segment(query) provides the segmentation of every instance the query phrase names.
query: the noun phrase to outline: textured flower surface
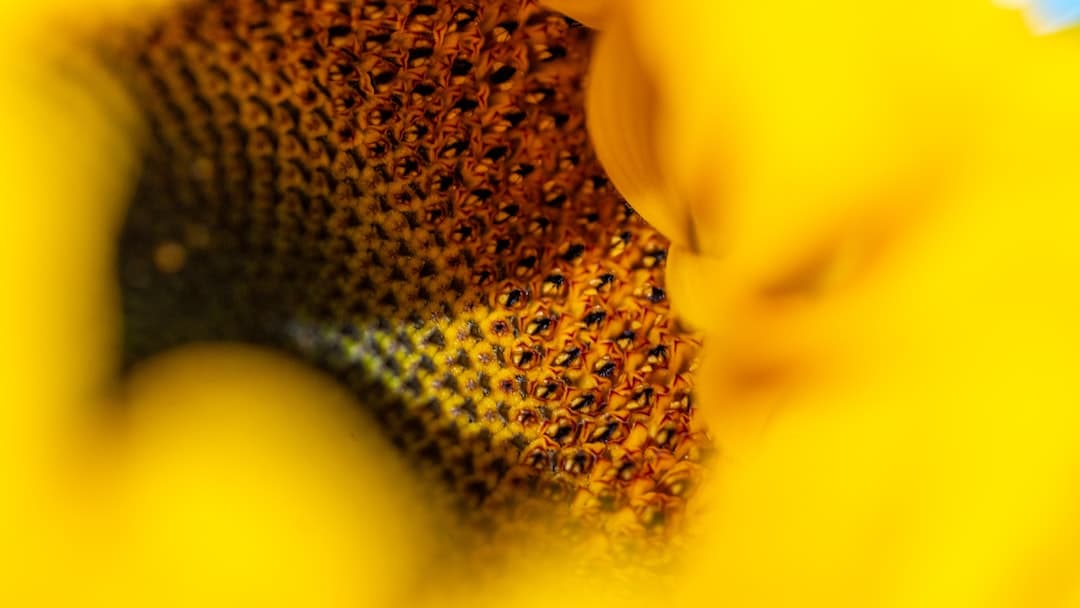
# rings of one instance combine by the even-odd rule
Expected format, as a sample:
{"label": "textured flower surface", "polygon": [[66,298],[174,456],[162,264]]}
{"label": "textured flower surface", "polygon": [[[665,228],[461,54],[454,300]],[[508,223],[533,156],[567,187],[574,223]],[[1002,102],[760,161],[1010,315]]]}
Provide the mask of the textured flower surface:
{"label": "textured flower surface", "polygon": [[[526,1],[445,4],[364,2],[318,5],[237,1],[184,3],[87,24],[57,15],[30,48],[44,50],[33,75],[62,90],[39,90],[19,81],[24,103],[57,112],[50,130],[29,121],[27,140],[45,147],[29,158],[102,163],[70,178],[70,189],[47,195],[58,218],[73,219],[99,247],[88,252],[63,239],[57,262],[73,263],[100,294],[119,276],[123,343],[119,354],[111,348],[118,321],[103,302],[96,345],[66,328],[69,341],[99,348],[106,360],[87,385],[102,394],[81,414],[133,442],[131,450],[100,466],[102,478],[132,495],[114,506],[120,531],[117,570],[138,559],[149,570],[134,579],[164,585],[170,571],[224,578],[256,573],[278,580],[288,598],[309,573],[369,572],[360,600],[383,604],[409,593],[461,587],[469,595],[509,570],[502,561],[538,569],[558,555],[577,569],[642,575],[668,562],[709,441],[690,415],[690,374],[698,341],[671,321],[662,276],[668,242],[627,207],[605,178],[586,140],[582,86],[592,33],[571,20]],[[224,339],[274,346],[315,363],[339,380],[394,444],[337,445],[350,436],[367,437],[369,422],[332,411],[342,395],[306,394],[300,373],[252,349],[199,347],[147,360],[179,345]],[[22,176],[20,199],[35,200],[48,180],[38,168]],[[286,488],[303,476],[304,464],[328,468],[317,487]],[[356,527],[338,529],[334,513],[342,502],[357,503]],[[85,99],[87,116],[70,117],[57,108],[69,94]],[[88,431],[87,461],[97,458],[109,440]],[[287,553],[320,555],[286,576]],[[244,384],[250,376],[276,376],[288,386]],[[326,459],[288,452],[308,444],[320,446]],[[86,151],[59,134],[85,132]],[[428,588],[406,582],[416,576],[443,581]],[[66,278],[59,288],[79,293],[87,286]],[[257,538],[280,544],[280,552],[262,552]],[[333,426],[336,437],[319,439],[322,423]],[[289,517],[327,522],[287,526]],[[189,562],[216,551],[222,559]],[[426,515],[409,507],[428,502]]]}
{"label": "textured flower surface", "polygon": [[105,53],[147,117],[150,134],[140,180],[120,242],[127,354],[134,359],[191,340],[238,339],[279,346],[317,363],[351,388],[421,469],[462,497],[463,507],[492,535],[509,521],[536,527],[537,510],[570,519],[587,535],[602,529],[618,544],[656,537],[676,524],[708,443],[691,416],[690,381],[697,341],[671,322],[662,275],[668,244],[615,193],[587,143],[582,88],[592,32],[532,3],[518,0],[478,3],[370,2],[308,7],[240,1],[189,4],[135,29]]}
{"label": "textured flower surface", "polygon": [[[9,214],[0,243],[3,274],[3,436],[5,604],[232,603],[380,605],[649,605],[707,601],[721,605],[1075,605],[1080,599],[1080,417],[1076,388],[1077,288],[1075,148],[1080,90],[1066,75],[1080,58],[1073,37],[1033,37],[1020,16],[986,1],[791,2],[786,4],[560,0],[551,4],[600,31],[598,38],[528,2],[185,3],[151,15],[48,4],[4,6],[1,189]],[[664,581],[610,569],[611,539],[650,539],[616,557],[649,566],[686,509],[685,489],[701,482],[702,423],[690,414],[688,394],[716,437],[711,482],[689,500],[700,507]],[[271,344],[318,363],[340,382],[249,346],[191,346],[143,359],[185,341],[223,339]],[[668,317],[668,299],[677,315],[704,334],[704,356],[689,385],[694,340]],[[517,521],[490,537],[502,554],[477,552],[477,535]],[[581,88],[596,157],[581,136]],[[621,194],[663,237],[622,207]],[[605,540],[582,544],[581,527]]]}

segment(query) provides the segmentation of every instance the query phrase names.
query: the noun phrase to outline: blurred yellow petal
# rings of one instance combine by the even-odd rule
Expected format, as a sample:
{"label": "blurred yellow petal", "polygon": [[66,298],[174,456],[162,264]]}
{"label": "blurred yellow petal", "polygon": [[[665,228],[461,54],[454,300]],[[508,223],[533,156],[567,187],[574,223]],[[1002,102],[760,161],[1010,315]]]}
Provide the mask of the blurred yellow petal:
{"label": "blurred yellow petal", "polygon": [[[697,3],[628,2],[603,22],[605,40],[623,41],[617,54],[598,46],[589,110],[598,152],[630,204],[677,241],[669,257],[667,285],[676,314],[707,332],[705,355],[696,373],[697,399],[721,448],[718,476],[709,500],[710,541],[697,547],[686,594],[734,605],[1059,605],[1075,593],[1080,567],[1075,540],[1080,530],[1080,418],[1075,375],[1078,291],[1068,278],[1080,271],[1075,205],[1080,189],[1071,176],[1080,124],[1080,85],[1063,76],[1080,62],[1074,36],[1036,38],[1017,14],[977,0],[894,2]],[[637,98],[616,108],[628,68]],[[656,167],[638,170],[635,159],[650,159]]]}
{"label": "blurred yellow petal", "polygon": [[0,196],[7,212],[0,237],[0,279],[6,287],[0,310],[0,388],[4,405],[0,430],[0,530],[4,546],[1,603],[8,605],[288,604],[401,605],[433,553],[436,504],[422,503],[400,458],[347,395],[325,378],[294,363],[250,349],[205,346],[149,363],[130,383],[120,383],[118,375],[118,316],[113,269],[114,243],[133,179],[138,123],[130,103],[97,65],[54,29],[57,24],[89,23],[105,14],[59,4],[6,3],[0,67],[0,129],[6,136],[0,151]]}
{"label": "blurred yellow petal", "polygon": [[129,589],[137,603],[151,602],[159,589],[171,589],[172,601],[188,605],[203,602],[384,606],[404,604],[428,565],[425,561],[433,546],[435,504],[422,502],[404,461],[342,387],[281,357],[246,348],[218,346],[188,349],[159,359],[139,372],[130,382],[124,437],[125,530],[129,535],[129,570],[140,584]]}
{"label": "blurred yellow petal", "polygon": [[115,371],[114,343],[117,318],[114,294],[110,287],[112,239],[118,229],[134,169],[134,147],[123,127],[132,125],[131,107],[99,69],[50,37],[44,19],[15,18],[7,24],[2,55],[3,103],[0,119],[6,139],[0,150],[0,186],[6,214],[0,246],[3,282],[8,287],[0,312],[3,336],[3,401],[20,406],[4,408],[3,444],[13,457],[4,462],[20,462],[23,457],[43,467],[42,452],[71,444],[73,427],[93,416],[93,404],[105,398],[109,378]]}

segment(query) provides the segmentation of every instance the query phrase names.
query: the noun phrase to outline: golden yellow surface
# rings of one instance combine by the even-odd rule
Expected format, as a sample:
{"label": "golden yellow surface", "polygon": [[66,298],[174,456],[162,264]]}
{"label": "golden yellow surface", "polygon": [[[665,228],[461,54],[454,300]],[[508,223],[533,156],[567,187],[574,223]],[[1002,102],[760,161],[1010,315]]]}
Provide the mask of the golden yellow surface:
{"label": "golden yellow surface", "polygon": [[[1077,267],[1074,152],[1077,130],[1076,40],[1072,34],[1035,39],[1017,15],[978,1],[865,3],[697,3],[619,3],[606,27],[668,73],[673,82],[650,85],[665,101],[671,128],[668,143],[617,143],[626,154],[666,159],[623,194],[657,225],[690,212],[697,235],[669,267],[671,298],[707,333],[703,403],[726,451],[700,539],[674,593],[634,588],[628,605],[693,602],[721,605],[1080,606],[1076,357]],[[59,603],[103,603],[107,591],[148,603],[168,603],[179,588],[227,602],[230,594],[267,593],[269,603],[293,603],[284,588],[313,599],[354,597],[357,587],[394,586],[393,574],[425,552],[413,527],[401,535],[334,508],[351,500],[343,478],[385,474],[384,467],[339,469],[343,452],[312,457],[281,481],[282,495],[265,483],[233,484],[293,459],[279,447],[309,436],[332,444],[348,408],[299,421],[286,402],[322,394],[305,373],[251,354],[259,382],[222,377],[210,399],[242,402],[232,390],[263,397],[258,408],[200,410],[189,424],[231,430],[228,445],[262,445],[238,459],[239,447],[215,448],[158,409],[177,388],[203,376],[207,355],[161,363],[129,397],[134,440],[119,443],[86,416],[94,402],[121,398],[101,389],[115,307],[103,289],[110,243],[99,228],[119,221],[116,209],[94,207],[123,193],[124,144],[112,141],[89,102],[69,93],[61,105],[38,88],[3,88],[2,200],[15,210],[3,233],[3,440],[5,593]],[[426,578],[436,605],[604,605],[607,586],[523,567],[503,580],[456,595]],[[3,81],[55,86],[31,55],[4,50]],[[289,536],[267,510],[267,499],[298,514],[322,513],[315,535]],[[138,510],[123,507],[126,496],[143,496],[152,544],[145,551],[121,530]],[[716,94],[740,118],[720,133],[692,119],[716,111]],[[257,570],[274,560],[296,578],[220,576],[238,562]],[[342,559],[333,538],[338,530],[365,539],[358,554]],[[718,77],[690,97],[678,78],[689,73]],[[392,492],[362,503],[374,513],[395,514]],[[240,512],[227,529],[184,517]],[[224,461],[220,482],[184,482]],[[382,453],[376,437],[340,448]],[[597,73],[651,74],[597,62]],[[712,196],[670,197],[710,182]],[[601,157],[614,158],[610,140],[596,138]],[[210,530],[197,547],[182,530]],[[615,159],[606,166],[618,185],[625,181]],[[162,480],[139,466],[140,459],[163,469]],[[716,155],[708,142],[730,141],[731,150]],[[312,492],[315,471],[335,471]],[[60,155],[67,159],[66,171],[46,170]],[[3,36],[16,52],[27,37]],[[270,548],[253,538],[284,538]],[[628,108],[638,118],[659,110]],[[720,209],[739,219],[720,222]],[[337,569],[349,562],[372,569]]]}

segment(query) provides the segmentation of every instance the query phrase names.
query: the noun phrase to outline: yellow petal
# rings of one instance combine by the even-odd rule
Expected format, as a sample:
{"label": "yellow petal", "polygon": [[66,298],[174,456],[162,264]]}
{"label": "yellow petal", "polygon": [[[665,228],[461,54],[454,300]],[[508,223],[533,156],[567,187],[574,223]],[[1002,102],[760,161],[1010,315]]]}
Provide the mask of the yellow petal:
{"label": "yellow petal", "polygon": [[587,26],[595,28],[601,28],[606,15],[614,9],[619,10],[619,3],[608,0],[543,0],[543,4],[553,10],[561,12]]}
{"label": "yellow petal", "polygon": [[613,183],[634,208],[655,227],[675,242],[683,242],[690,236],[686,231],[689,225],[683,207],[673,200],[662,177],[655,142],[657,92],[645,72],[629,29],[621,24],[626,16],[618,14],[612,16],[598,37],[591,62],[586,102],[588,127],[598,155]]}
{"label": "yellow petal", "polygon": [[395,605],[415,587],[413,576],[424,571],[433,533],[426,515],[437,510],[411,493],[405,468],[357,406],[326,379],[293,363],[249,349],[205,348],[163,359],[141,371],[130,385],[121,381],[118,368],[118,303],[114,275],[114,243],[134,178],[137,120],[131,105],[98,65],[57,31],[55,17],[68,24],[90,21],[83,5],[4,3],[0,40],[0,196],[5,216],[0,225],[0,335],[0,523],[1,605],[139,605],[213,603]]}
{"label": "yellow petal", "polygon": [[[1074,348],[1080,333],[1073,311],[1080,303],[1070,277],[1080,271],[1080,252],[1071,236],[1079,225],[1071,145],[1080,135],[1080,86],[1061,76],[1080,60],[1071,37],[1034,38],[1017,15],[976,0],[893,2],[694,3],[627,2],[621,21],[608,20],[606,36],[625,26],[640,90],[650,91],[652,115],[631,117],[649,128],[637,141],[651,149],[628,152],[617,123],[593,134],[602,160],[617,159],[612,178],[647,219],[675,233],[666,280],[676,314],[707,332],[705,355],[695,377],[699,404],[720,444],[719,480],[711,496],[711,542],[700,544],[686,594],[732,605],[1053,605],[1075,596],[1080,564],[1074,540],[1080,531],[1080,456],[1074,447],[1080,439]],[[655,170],[626,170],[634,157],[655,159]],[[599,60],[594,86],[604,85]],[[597,120],[624,120],[611,111]],[[648,189],[632,180],[648,175]],[[693,222],[671,228],[680,216]]]}

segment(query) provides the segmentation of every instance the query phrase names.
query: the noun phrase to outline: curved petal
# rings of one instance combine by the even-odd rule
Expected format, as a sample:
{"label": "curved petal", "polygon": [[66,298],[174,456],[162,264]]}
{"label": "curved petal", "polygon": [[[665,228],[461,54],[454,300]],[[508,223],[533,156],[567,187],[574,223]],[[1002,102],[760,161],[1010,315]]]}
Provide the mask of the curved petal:
{"label": "curved petal", "polygon": [[[706,353],[696,373],[697,401],[719,439],[721,474],[711,494],[711,541],[698,546],[687,594],[733,605],[1051,605],[1075,596],[1080,560],[1075,540],[1080,534],[1080,460],[1074,447],[1080,437],[1075,366],[1077,288],[1065,278],[1080,272],[1080,252],[1074,244],[1080,188],[1071,177],[1069,143],[1080,139],[1080,85],[1060,76],[1080,59],[1073,38],[1034,38],[1016,15],[983,1],[795,2],[776,4],[740,2],[629,3],[624,24],[654,93],[650,153],[659,168],[649,176],[680,196],[643,200],[646,217],[692,217],[695,248],[674,246],[667,270],[673,309],[706,332]],[[676,211],[651,210],[656,200],[679,206]],[[632,205],[641,189],[625,191]]]}
{"label": "curved petal", "polygon": [[[543,4],[549,8],[561,12],[575,20],[589,27],[596,28],[601,28],[606,15],[611,10],[613,2],[609,0],[543,0]],[[614,7],[619,8],[617,2]]]}
{"label": "curved petal", "polygon": [[113,276],[115,237],[135,176],[137,119],[132,105],[85,51],[57,34],[56,21],[83,24],[100,16],[81,3],[3,3],[0,42],[0,199],[4,200],[0,261],[4,297],[0,299],[0,473],[0,532],[5,573],[0,605],[217,603],[400,605],[398,593],[410,591],[428,556],[431,506],[410,495],[405,468],[357,407],[325,378],[292,362],[251,350],[208,346],[160,360],[141,370],[129,385],[118,378],[118,305]]}
{"label": "curved petal", "polygon": [[674,242],[686,244],[690,236],[684,206],[674,199],[663,177],[655,143],[657,108],[657,91],[638,55],[638,48],[626,23],[627,16],[621,12],[605,22],[605,28],[598,36],[591,64],[586,102],[588,128],[598,156],[615,186],[634,208],[651,224]]}

